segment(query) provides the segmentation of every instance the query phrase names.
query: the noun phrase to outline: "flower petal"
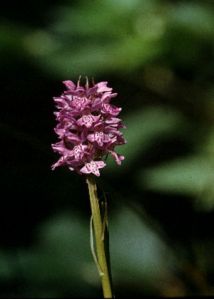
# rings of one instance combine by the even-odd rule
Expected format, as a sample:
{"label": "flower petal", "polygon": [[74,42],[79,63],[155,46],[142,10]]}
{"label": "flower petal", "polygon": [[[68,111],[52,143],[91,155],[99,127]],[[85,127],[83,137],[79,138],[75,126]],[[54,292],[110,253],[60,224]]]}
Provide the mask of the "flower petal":
{"label": "flower petal", "polygon": [[71,80],[65,80],[67,81],[63,81],[63,83],[67,88],[71,90],[75,90],[76,86]]}

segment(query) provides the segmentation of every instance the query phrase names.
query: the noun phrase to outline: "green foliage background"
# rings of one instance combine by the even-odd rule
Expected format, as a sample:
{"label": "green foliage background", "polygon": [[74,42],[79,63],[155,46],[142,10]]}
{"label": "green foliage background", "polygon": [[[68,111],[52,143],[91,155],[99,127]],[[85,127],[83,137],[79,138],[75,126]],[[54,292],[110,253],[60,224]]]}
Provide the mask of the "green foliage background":
{"label": "green foliage background", "polygon": [[55,123],[53,115],[54,107],[52,97],[60,94],[63,89],[61,81],[66,79],[77,80],[79,75],[93,77],[96,81],[107,80],[119,95],[115,100],[117,104],[123,107],[122,116],[127,127],[124,133],[128,143],[119,150],[126,158],[121,167],[117,167],[110,159],[98,182],[101,200],[106,193],[109,205],[111,261],[115,293],[117,298],[162,297],[193,297],[213,295],[214,262],[213,258],[214,242],[213,236],[214,214],[214,13],[214,2],[207,0],[199,1],[137,0],[47,1],[20,1],[11,7],[9,2],[3,5],[0,22],[0,37],[1,95],[0,129],[2,144],[1,181],[2,185],[0,237],[0,297],[5,298],[101,298],[99,279],[89,248],[89,226],[90,210],[85,180],[65,169],[51,171],[50,166],[57,158],[52,152],[50,146],[56,139],[53,130]]}

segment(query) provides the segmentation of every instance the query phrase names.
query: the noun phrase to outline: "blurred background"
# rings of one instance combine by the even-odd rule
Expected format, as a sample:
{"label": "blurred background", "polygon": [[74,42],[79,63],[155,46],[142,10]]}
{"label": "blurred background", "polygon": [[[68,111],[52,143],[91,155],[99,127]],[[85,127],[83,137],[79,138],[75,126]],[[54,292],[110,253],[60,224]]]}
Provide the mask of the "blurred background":
{"label": "blurred background", "polygon": [[102,298],[99,278],[90,252],[89,239],[89,227],[90,209],[86,185],[83,178],[63,168],[52,172],[50,167],[59,157],[51,151],[51,143],[58,141],[52,129],[55,125],[53,97],[61,94],[64,88],[61,81],[66,79],[77,80],[80,74],[99,81],[107,81],[119,94],[114,103],[123,107],[122,116],[127,128],[124,132],[128,144],[117,150],[127,158],[119,168],[110,159],[98,182],[101,199],[107,196],[110,219],[110,246],[115,296],[120,298],[165,297],[197,297],[214,295],[214,240],[213,236],[214,218],[214,2],[210,0],[193,1],[145,0],[78,0],[47,0],[27,1],[21,0],[16,2],[5,1],[1,5],[0,34],[1,103],[0,118],[1,152],[0,265],[0,298]]}

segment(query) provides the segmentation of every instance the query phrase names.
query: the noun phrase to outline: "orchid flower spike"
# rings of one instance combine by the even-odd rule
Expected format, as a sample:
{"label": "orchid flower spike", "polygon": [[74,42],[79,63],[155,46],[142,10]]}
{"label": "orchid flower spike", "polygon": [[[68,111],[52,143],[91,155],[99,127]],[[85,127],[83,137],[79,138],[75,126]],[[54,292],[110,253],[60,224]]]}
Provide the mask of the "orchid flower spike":
{"label": "orchid flower spike", "polygon": [[77,84],[69,80],[63,82],[66,88],[62,95],[54,98],[57,110],[54,114],[58,123],[55,129],[56,134],[58,135],[59,141],[52,145],[53,150],[59,153],[61,157],[52,167],[52,169],[61,166],[67,166],[70,170],[75,171],[80,174],[93,174],[100,177],[100,169],[105,167],[104,157],[110,154],[119,166],[124,157],[115,152],[114,147],[125,144],[126,142],[120,129],[125,127],[118,116],[121,110],[121,108],[111,104],[111,100],[118,94],[112,92],[112,88],[108,87],[106,82],[99,82],[90,86],[87,78],[85,86],[81,86],[80,79]]}

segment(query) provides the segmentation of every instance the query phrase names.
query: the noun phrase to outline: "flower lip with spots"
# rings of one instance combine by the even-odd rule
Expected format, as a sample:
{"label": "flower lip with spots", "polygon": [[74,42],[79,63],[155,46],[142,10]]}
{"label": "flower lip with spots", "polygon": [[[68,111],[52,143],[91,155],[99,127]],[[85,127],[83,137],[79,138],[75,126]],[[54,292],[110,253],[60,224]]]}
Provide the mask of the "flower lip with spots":
{"label": "flower lip with spots", "polygon": [[93,174],[100,177],[100,170],[106,166],[104,158],[109,153],[119,166],[124,157],[113,150],[116,146],[125,144],[126,142],[120,129],[125,127],[118,116],[121,111],[121,108],[111,104],[112,99],[116,97],[117,93],[112,93],[112,88],[108,87],[106,81],[100,82],[91,86],[87,83],[83,87],[78,80],[77,86],[73,81],[67,80],[63,82],[66,87],[66,89],[60,97],[53,97],[58,111],[54,113],[58,123],[54,130],[58,136],[59,141],[51,146],[60,156],[59,160],[52,166],[52,170],[60,166],[67,166],[70,170],[75,171],[79,174]]}

